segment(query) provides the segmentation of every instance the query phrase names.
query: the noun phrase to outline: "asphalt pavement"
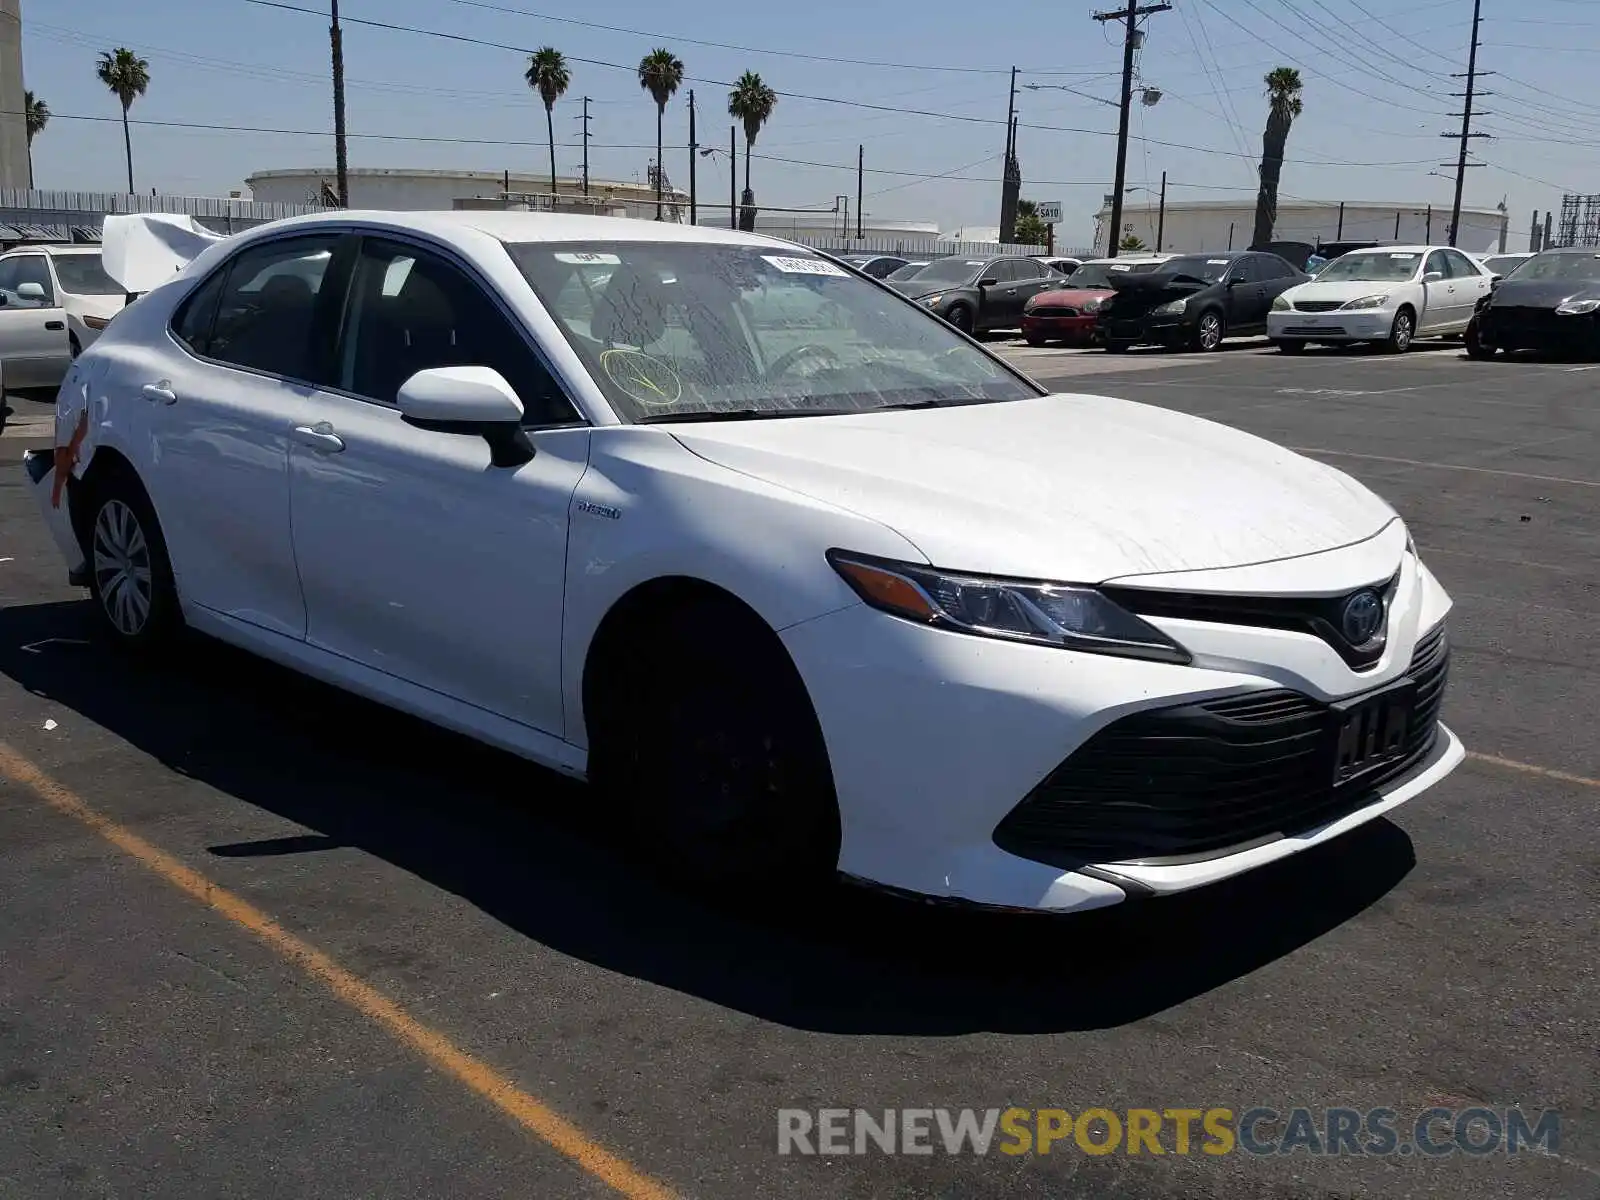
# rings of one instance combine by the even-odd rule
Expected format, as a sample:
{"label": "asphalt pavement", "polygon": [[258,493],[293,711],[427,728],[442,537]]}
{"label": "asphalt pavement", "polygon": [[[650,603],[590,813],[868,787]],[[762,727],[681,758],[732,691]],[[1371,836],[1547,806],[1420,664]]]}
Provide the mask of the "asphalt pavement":
{"label": "asphalt pavement", "polygon": [[[1315,353],[1288,359],[1249,343],[1211,355],[1074,353],[995,342],[997,349],[1050,387],[1122,396],[1214,418],[1301,449],[1375,486],[1405,517],[1425,558],[1455,598],[1453,679],[1444,715],[1474,756],[1442,786],[1341,841],[1252,876],[1171,901],[1063,920],[948,912],[848,890],[814,913],[784,913],[759,895],[696,899],[659,884],[616,847],[612,820],[578,785],[209,642],[160,661],[133,662],[97,643],[84,594],[70,586],[20,483],[21,451],[49,443],[48,406],[13,396],[0,445],[0,1197],[459,1197],[1086,1197],[1600,1197],[1600,738],[1600,640],[1592,632],[1600,582],[1600,376],[1575,363],[1466,361],[1458,346],[1419,345],[1409,356]],[[1521,1155],[1309,1155],[1089,1154],[1067,1140],[1047,1155],[778,1155],[778,1110],[938,1108],[1305,1108],[1558,1110],[1560,1141]]]}

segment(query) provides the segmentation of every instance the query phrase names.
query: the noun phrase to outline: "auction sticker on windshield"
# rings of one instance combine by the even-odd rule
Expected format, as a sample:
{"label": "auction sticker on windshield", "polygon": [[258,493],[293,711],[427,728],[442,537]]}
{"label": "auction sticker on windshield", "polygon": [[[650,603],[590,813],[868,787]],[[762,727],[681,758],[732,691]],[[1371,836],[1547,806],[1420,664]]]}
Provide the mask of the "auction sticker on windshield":
{"label": "auction sticker on windshield", "polygon": [[611,253],[586,251],[559,251],[554,253],[552,257],[558,262],[581,265],[603,265],[618,266],[621,262],[620,257]]}
{"label": "auction sticker on windshield", "polygon": [[1408,260],[1416,258],[1418,254],[1412,253],[1390,253],[1389,258],[1397,260]]}
{"label": "auction sticker on windshield", "polygon": [[783,273],[847,277],[849,273],[834,264],[818,259],[763,255],[762,259]]}

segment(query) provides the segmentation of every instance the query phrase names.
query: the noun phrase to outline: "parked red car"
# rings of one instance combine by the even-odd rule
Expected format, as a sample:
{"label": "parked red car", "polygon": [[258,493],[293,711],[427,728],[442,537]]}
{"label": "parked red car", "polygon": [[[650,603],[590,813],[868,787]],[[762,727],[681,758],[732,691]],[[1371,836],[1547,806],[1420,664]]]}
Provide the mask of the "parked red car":
{"label": "parked red car", "polygon": [[1020,327],[1029,345],[1038,346],[1053,338],[1073,345],[1088,345],[1094,338],[1098,311],[1102,302],[1114,293],[1110,281],[1111,275],[1125,272],[1140,273],[1152,271],[1172,255],[1152,255],[1093,260],[1083,263],[1060,287],[1038,293],[1025,303]]}

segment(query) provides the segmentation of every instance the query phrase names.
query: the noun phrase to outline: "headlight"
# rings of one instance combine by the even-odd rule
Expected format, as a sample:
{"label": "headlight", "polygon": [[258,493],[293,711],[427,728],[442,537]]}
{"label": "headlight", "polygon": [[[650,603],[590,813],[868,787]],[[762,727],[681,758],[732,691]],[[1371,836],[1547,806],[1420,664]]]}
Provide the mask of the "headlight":
{"label": "headlight", "polygon": [[1099,311],[1104,302],[1102,298],[1089,298],[1081,307],[1082,313],[1094,313]]}
{"label": "headlight", "polygon": [[1024,302],[1024,312],[1031,311],[1036,306],[1038,299],[1038,295],[1031,296]]}
{"label": "headlight", "polygon": [[938,305],[944,298],[942,294],[933,294],[922,299],[921,301],[925,306],[934,307]]}
{"label": "headlight", "polygon": [[1162,304],[1153,310],[1155,314],[1166,315],[1176,315],[1184,312],[1187,304],[1187,299],[1179,299]]}
{"label": "headlight", "polygon": [[1346,303],[1342,306],[1344,310],[1375,309],[1383,307],[1389,300],[1388,294],[1378,294],[1357,298]]}
{"label": "headlight", "polygon": [[1600,299],[1580,299],[1565,301],[1555,309],[1559,315],[1582,315],[1595,312],[1600,306]]}
{"label": "headlight", "polygon": [[1271,307],[1272,311],[1292,311],[1292,305],[1284,295],[1280,294],[1272,301]]}
{"label": "headlight", "polygon": [[1163,632],[1088,587],[972,576],[834,550],[827,553],[829,562],[866,604],[904,619],[957,632],[1089,652],[1187,664],[1191,656]]}

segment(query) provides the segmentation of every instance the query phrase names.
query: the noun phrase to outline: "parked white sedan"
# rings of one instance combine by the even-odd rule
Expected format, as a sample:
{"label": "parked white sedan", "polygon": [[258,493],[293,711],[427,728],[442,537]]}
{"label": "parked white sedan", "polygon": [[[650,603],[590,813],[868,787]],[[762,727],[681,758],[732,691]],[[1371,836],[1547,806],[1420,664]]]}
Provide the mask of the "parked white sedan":
{"label": "parked white sedan", "polygon": [[39,245],[18,247],[0,256],[0,354],[8,387],[52,387],[60,382],[71,359],[92,343],[125,303],[126,295],[104,272],[98,246]]}
{"label": "parked white sedan", "polygon": [[1283,352],[1297,352],[1312,343],[1337,344],[1368,342],[1380,344],[1392,352],[1405,352],[1415,337],[1441,337],[1464,333],[1479,299],[1488,292],[1493,276],[1465,254],[1451,247],[1396,245],[1352,251],[1327,264],[1312,281],[1287,290],[1275,300],[1268,318],[1268,338]]}
{"label": "parked white sedan", "polygon": [[1390,506],[1339,471],[1223,425],[1118,399],[1046,392],[912,302],[805,249],[765,237],[644,221],[528,214],[339,212],[268,225],[209,247],[172,279],[170,265],[118,280],[137,292],[157,280],[75,364],[59,395],[56,451],[27,456],[27,475],[73,578],[88,584],[111,639],[154,652],[184,625],[590,781],[614,804],[615,824],[671,868],[764,892],[843,874],[912,893],[1021,909],[1079,910],[1206,885],[1327,841],[1438,784],[1464,755],[1438,717],[1447,671],[1446,597]]}

